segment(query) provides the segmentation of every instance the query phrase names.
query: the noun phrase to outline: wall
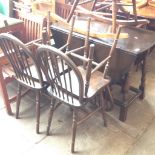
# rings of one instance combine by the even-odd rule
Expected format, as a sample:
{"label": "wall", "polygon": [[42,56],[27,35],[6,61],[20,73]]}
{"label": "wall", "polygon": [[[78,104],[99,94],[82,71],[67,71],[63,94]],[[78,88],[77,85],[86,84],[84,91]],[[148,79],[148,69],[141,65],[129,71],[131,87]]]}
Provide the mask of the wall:
{"label": "wall", "polygon": [[0,0],[0,13],[1,13],[5,15],[10,16],[12,15],[12,5],[10,1],[11,0]]}

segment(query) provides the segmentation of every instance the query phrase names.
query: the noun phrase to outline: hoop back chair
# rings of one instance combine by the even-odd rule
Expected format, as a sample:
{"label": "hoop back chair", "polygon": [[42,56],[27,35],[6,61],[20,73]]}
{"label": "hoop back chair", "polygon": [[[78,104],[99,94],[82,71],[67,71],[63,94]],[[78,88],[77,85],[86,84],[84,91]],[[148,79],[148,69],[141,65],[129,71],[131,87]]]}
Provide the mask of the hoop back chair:
{"label": "hoop back chair", "polygon": [[40,15],[27,14],[20,12],[18,12],[18,18],[22,20],[24,22],[23,37],[21,39],[23,42],[27,44],[27,46],[30,46],[33,50],[34,51],[36,50],[36,46],[35,46],[31,43],[36,42],[41,42],[42,40],[42,31],[44,27],[47,27],[47,19],[44,17]]}
{"label": "hoop back chair", "polygon": [[[35,56],[35,52],[37,48],[37,46],[33,44],[35,43],[40,43],[44,40],[42,40],[43,28],[47,26],[47,20],[46,18],[42,16],[29,14],[25,14],[14,5],[14,9],[17,13],[17,17],[23,21],[23,25],[24,25],[22,30],[20,30],[21,32],[19,38],[32,52]],[[10,104],[11,103],[16,100],[16,96],[10,97],[9,96],[7,90],[7,84],[13,81],[14,80],[12,72],[10,69],[10,68],[6,59],[4,60],[6,60],[4,64],[1,59],[0,74],[0,84],[2,92],[2,96],[7,110],[7,112],[10,116],[12,114],[12,110]]]}
{"label": "hoop back chair", "polygon": [[[58,49],[46,45],[42,45],[38,50],[37,58],[40,63],[40,66],[42,70],[45,75],[47,81],[50,85],[51,86],[47,89],[49,93],[54,99],[52,103],[51,104],[47,130],[47,135],[49,134],[52,118],[53,113],[55,108],[58,106],[59,102],[65,103],[66,104],[70,106],[73,110],[73,118],[72,133],[72,137],[71,152],[74,152],[74,147],[76,132],[77,125],[81,124],[83,121],[87,119],[98,111],[100,110],[102,111],[102,115],[104,122],[105,127],[106,123],[104,111],[103,97],[102,95],[103,91],[108,84],[109,84],[110,80],[106,79],[103,78],[103,74],[102,73],[97,71],[93,74],[91,76],[90,72],[91,68],[91,63],[92,59],[89,59],[89,64],[87,68],[87,74],[86,72],[82,72],[68,56]],[[80,108],[85,106],[87,105],[85,104],[90,102],[98,96],[100,96],[100,103],[99,107],[92,112],[88,113],[85,117],[80,120],[78,120],[78,112]],[[90,53],[93,53],[93,50],[94,46],[90,46]],[[86,79],[90,79],[89,82],[84,83],[88,80]]]}
{"label": "hoop back chair", "polygon": [[43,16],[30,13],[28,13],[25,11],[26,9],[22,3],[20,3],[13,1],[13,10],[16,12],[14,12],[16,17],[22,20],[24,25],[23,29],[23,33],[20,39],[22,40],[22,42],[26,43],[28,47],[32,49],[30,50],[34,52],[36,50],[36,46],[33,45],[33,42],[40,42],[42,39],[42,31],[44,27],[47,27],[47,21],[46,17]]}
{"label": "hoop back chair", "polygon": [[[68,22],[70,21],[72,17],[75,12],[82,15],[86,15],[91,17],[104,23],[107,23],[112,26],[111,31],[112,33],[116,33],[117,31],[118,26],[122,25],[127,26],[131,26],[146,27],[146,26],[149,22],[148,20],[144,19],[138,19],[137,14],[136,8],[136,4],[135,0],[131,1],[133,2],[132,8],[133,6],[133,14],[131,17],[129,13],[123,9],[124,4],[126,6],[127,4],[122,3],[121,0],[102,1],[103,2],[96,0],[92,1],[86,0],[82,2],[79,1],[81,0],[75,0],[73,4],[70,12],[68,16],[67,21]],[[91,3],[91,9],[88,9],[86,4],[88,3]],[[129,18],[126,18],[127,17]]]}
{"label": "hoop back chair", "polygon": [[[103,99],[104,93],[108,93],[112,103],[113,101],[109,86],[110,82],[110,78],[107,76],[110,58],[115,50],[120,33],[121,29],[122,28],[118,28],[117,34],[110,51],[108,56],[102,61],[100,63],[96,63],[93,59],[94,45],[88,46],[87,41],[87,36],[84,47],[79,48],[72,50],[68,50],[64,53],[60,50],[64,48],[57,49],[54,47],[43,45],[40,46],[37,52],[37,59],[40,63],[40,67],[45,76],[47,81],[50,85],[47,90],[50,96],[54,99],[51,104],[48,121],[47,131],[47,135],[49,135],[50,129],[51,124],[54,111],[60,104],[60,103],[64,103],[69,106],[73,109],[72,137],[71,152],[74,152],[75,141],[77,126],[79,125],[89,118],[94,114],[99,111],[101,112],[105,127],[107,124],[105,115],[106,101],[104,104],[104,97]],[[97,108],[94,108],[93,111],[89,112],[82,118],[79,117],[79,111],[87,106],[87,104],[98,104]],[[80,61],[84,62],[82,66],[77,66],[72,60],[69,56],[77,57]],[[79,55],[80,54],[76,53],[82,49],[85,50],[89,49],[88,57]],[[97,71],[104,66],[104,72]]]}
{"label": "hoop back chair", "polygon": [[[14,74],[14,77],[18,84],[18,89],[16,105],[16,118],[20,117],[19,116],[19,109],[21,98],[24,95],[28,92],[28,90],[32,90],[35,91],[36,95],[36,113],[37,119],[36,128],[36,132],[39,133],[39,128],[40,108],[40,95],[41,91],[44,87],[44,85],[40,71],[39,67],[38,69],[38,64],[35,58],[30,50],[18,39],[14,36],[10,34],[5,33],[1,33],[3,34],[0,34],[0,46],[5,56],[8,60],[12,68],[12,74]],[[22,88],[24,87],[28,88],[27,89],[26,91],[22,93]]]}

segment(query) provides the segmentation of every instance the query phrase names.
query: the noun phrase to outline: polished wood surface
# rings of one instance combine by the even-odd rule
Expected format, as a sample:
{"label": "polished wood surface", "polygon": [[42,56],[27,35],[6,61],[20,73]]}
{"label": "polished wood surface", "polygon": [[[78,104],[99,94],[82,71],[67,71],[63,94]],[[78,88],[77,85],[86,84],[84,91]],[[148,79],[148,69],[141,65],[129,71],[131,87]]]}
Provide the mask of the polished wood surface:
{"label": "polished wood surface", "polygon": [[[117,46],[118,49],[122,50],[129,55],[131,55],[138,56],[136,55],[141,54],[144,52],[149,48],[154,45],[155,41],[155,36],[151,34],[154,34],[154,32],[147,30],[139,28],[133,27],[126,27],[128,26],[121,28],[121,32],[126,33],[128,34],[128,38],[123,39],[119,39]],[[93,32],[104,34],[108,32],[111,27],[107,24],[104,24],[100,22],[95,21],[91,21],[90,29],[90,33]],[[61,39],[59,38],[59,34],[64,33],[68,34],[68,30],[64,29],[63,26],[64,25],[55,25],[57,24],[53,25],[52,24],[51,28],[53,31],[54,36],[56,41],[56,45],[60,47],[61,47],[64,41],[63,40],[59,42],[58,39]],[[100,44],[103,45],[103,43],[106,45],[110,46],[112,43],[113,39],[101,38],[92,38],[91,36],[90,41],[91,41],[96,43],[100,45]],[[86,29],[86,23],[84,18],[84,20],[80,19],[76,19],[74,28],[78,27],[80,29]],[[80,39],[84,38],[84,35],[77,33],[75,33],[75,36]],[[56,32],[54,31],[58,31],[58,35],[58,36],[56,36]],[[141,39],[142,38],[144,39]]]}

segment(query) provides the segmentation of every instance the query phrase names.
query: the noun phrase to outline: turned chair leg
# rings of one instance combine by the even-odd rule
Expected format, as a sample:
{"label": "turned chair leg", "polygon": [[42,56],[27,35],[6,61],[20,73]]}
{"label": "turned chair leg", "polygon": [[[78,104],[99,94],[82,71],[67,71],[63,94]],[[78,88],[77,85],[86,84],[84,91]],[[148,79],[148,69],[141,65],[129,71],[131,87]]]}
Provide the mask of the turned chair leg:
{"label": "turned chair leg", "polygon": [[103,95],[104,94],[100,93],[100,103],[102,116],[105,128],[106,126],[107,128],[107,122],[105,114],[105,106],[104,102]]}
{"label": "turned chair leg", "polygon": [[41,95],[40,91],[37,91],[36,94],[36,133],[39,134],[40,118],[40,95]]}
{"label": "turned chair leg", "polygon": [[108,109],[106,110],[112,110],[114,104],[114,100],[110,89],[109,85],[105,88],[107,89],[109,100],[110,98],[110,103],[108,105]]}
{"label": "turned chair leg", "polygon": [[53,98],[53,103],[51,103],[50,109],[49,113],[48,122],[47,128],[46,135],[50,135],[49,134],[50,129],[53,116],[55,105],[56,100],[54,99]]}
{"label": "turned chair leg", "polygon": [[18,85],[18,89],[17,96],[16,109],[16,119],[20,118],[19,117],[19,111],[21,100],[21,95],[22,87],[19,83]]}
{"label": "turned chair leg", "polygon": [[3,76],[2,68],[0,65],[0,88],[1,92],[4,102],[7,112],[9,115],[12,115],[12,110],[10,105],[9,98],[7,91],[6,85],[7,85],[5,80]]}
{"label": "turned chair leg", "polygon": [[72,131],[72,139],[71,148],[71,152],[74,153],[75,140],[76,136],[77,124],[77,116],[78,118],[77,113],[77,109],[73,108],[73,118]]}

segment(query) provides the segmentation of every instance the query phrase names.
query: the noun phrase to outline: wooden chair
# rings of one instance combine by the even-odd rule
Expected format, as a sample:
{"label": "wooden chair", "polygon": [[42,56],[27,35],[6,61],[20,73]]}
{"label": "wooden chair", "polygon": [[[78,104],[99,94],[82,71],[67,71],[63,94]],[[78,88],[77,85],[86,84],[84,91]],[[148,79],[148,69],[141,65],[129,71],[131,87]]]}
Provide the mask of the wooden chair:
{"label": "wooden chair", "polygon": [[[89,59],[89,64],[87,69],[87,73],[85,76],[85,71],[82,75],[82,70],[80,71],[75,64],[68,56],[58,49],[54,48],[54,47],[42,45],[43,46],[39,48],[38,53],[38,61],[40,62],[40,66],[47,80],[51,87],[48,90],[48,92],[54,100],[51,104],[47,130],[47,135],[49,135],[49,133],[52,117],[54,110],[57,106],[56,102],[61,102],[66,104],[72,108],[73,110],[73,124],[72,129],[73,127],[71,152],[74,152],[74,147],[76,132],[77,125],[81,124],[84,120],[88,119],[91,116],[96,112],[100,110],[102,111],[102,116],[104,121],[104,125],[106,125],[106,122],[104,114],[104,109],[103,98],[102,94],[105,87],[109,84],[110,80],[106,79],[104,79],[102,73],[97,71],[98,72],[96,72],[90,76],[91,64],[92,59]],[[86,103],[88,103],[92,101],[98,94],[100,97],[101,101],[98,108],[84,117],[83,119],[79,121],[78,118],[78,112],[80,108],[86,106]],[[93,46],[90,47],[90,52],[94,53],[93,52]],[[85,81],[86,80],[90,78],[86,84]],[[64,69],[67,68],[67,70]]]}
{"label": "wooden chair", "polygon": [[27,43],[29,46],[33,46],[33,49],[34,47],[32,44],[32,42],[39,42],[42,38],[42,31],[44,27],[47,27],[47,20],[45,16],[37,15],[32,13],[26,12],[26,6],[21,3],[20,3],[13,1],[13,8],[16,19],[17,18],[21,19],[24,23],[23,33],[20,39],[25,43]]}
{"label": "wooden chair", "polygon": [[41,42],[42,40],[42,31],[44,27],[47,27],[47,18],[44,17],[39,15],[35,15],[28,13],[30,14],[26,14],[22,12],[18,12],[18,18],[22,20],[24,23],[23,34],[21,39],[25,44],[26,42],[27,46],[32,47],[30,48],[34,51],[36,50],[36,46],[34,46],[33,42]]}
{"label": "wooden chair", "polygon": [[[124,10],[122,6],[124,5],[120,0],[102,1],[98,1],[104,6],[98,7],[100,8],[95,9],[96,7],[95,5],[97,4],[98,0],[93,0],[95,1],[88,0],[81,2],[79,1],[81,0],[75,0],[73,4],[69,16],[68,14],[67,22],[69,22],[75,12],[82,15],[86,15],[91,17],[99,21],[104,22],[105,22],[112,25],[111,32],[115,34],[119,25],[130,26],[146,26],[149,22],[148,20],[144,19],[138,19],[137,16],[135,0],[133,0],[133,18],[126,18],[125,16],[129,17],[129,13]],[[86,8],[88,7],[84,8],[87,3],[91,3],[92,5],[90,9]],[[122,20],[122,15],[119,16],[120,11],[119,10],[123,11],[125,19],[124,17]],[[105,10],[110,10],[110,12],[105,12]],[[99,12],[102,11],[104,12]],[[116,18],[119,17],[121,18]],[[125,5],[127,5],[126,3]]]}
{"label": "wooden chair", "polygon": [[71,5],[67,4],[63,4],[59,2],[56,2],[55,9],[56,9],[55,12],[56,14],[65,19],[68,17],[71,7]]}
{"label": "wooden chair", "polygon": [[[105,127],[107,124],[105,116],[105,111],[106,106],[104,103],[104,97],[103,99],[104,94],[108,92],[112,103],[113,99],[110,90],[109,86],[110,82],[110,78],[107,76],[109,63],[111,57],[116,47],[120,32],[120,27],[119,29],[111,49],[108,56],[100,63],[96,63],[93,59],[94,45],[89,45],[89,33],[90,19],[88,25],[88,34],[87,34],[84,46],[74,49],[70,50],[68,46],[72,42],[68,40],[70,40],[71,32],[68,38],[67,44],[59,49],[50,46],[44,45],[40,46],[37,52],[37,59],[40,65],[40,67],[45,76],[47,81],[51,85],[47,90],[50,96],[54,98],[51,104],[48,121],[47,131],[47,135],[49,135],[51,123],[54,111],[61,103],[64,103],[70,107],[73,111],[72,137],[71,150],[72,154],[74,151],[75,141],[77,126],[79,125],[89,118],[94,114],[99,111],[101,111],[102,117],[104,121]],[[79,116],[79,111],[86,108],[88,104],[98,104],[97,108],[94,108],[93,111],[89,111],[81,120]],[[74,62],[70,57],[74,57],[80,61],[82,61],[83,66],[77,66]],[[104,72],[97,71],[104,66]],[[83,50],[84,56],[77,54]],[[64,47],[67,47],[67,50],[63,51]]]}
{"label": "wooden chair", "polygon": [[[8,95],[6,89],[6,84],[11,81],[9,80],[15,79],[18,83],[18,87],[17,100],[16,105],[17,103],[16,110],[16,118],[20,117],[19,116],[19,109],[21,98],[24,95],[29,91],[27,90],[31,90],[35,91],[36,95],[36,120],[37,118],[36,125],[36,132],[39,133],[39,129],[40,109],[40,94],[42,90],[43,90],[45,86],[41,75],[39,67],[38,69],[38,64],[35,59],[30,50],[18,39],[12,35],[10,34],[5,33],[1,33],[0,36],[0,47],[2,50],[5,56],[8,60],[11,67],[6,66],[10,73],[10,68],[13,68],[11,69],[11,73],[12,77],[10,79],[7,75],[7,78],[3,77],[4,74],[1,74],[1,84],[2,90],[4,95],[7,95],[3,98],[8,98]],[[24,87],[28,88],[27,89],[23,94],[22,92],[22,88]],[[3,72],[1,71],[1,73],[5,73]],[[0,68],[3,69],[4,71],[4,68]],[[5,87],[4,89],[2,88]]]}
{"label": "wooden chair", "polygon": [[[34,15],[30,14],[26,14],[21,12],[18,10],[17,9],[18,14],[18,18],[22,20],[24,22],[24,26],[21,27],[24,29],[20,30],[21,34],[22,35],[18,38],[23,41],[28,48],[34,53],[37,48],[37,46],[33,44],[36,43],[41,43],[42,41],[42,36],[43,28],[47,26],[47,22],[45,17],[41,16]],[[10,68],[8,64],[7,66],[7,62],[6,60],[4,64],[1,58],[0,67],[0,82],[2,95],[7,111],[7,112],[10,116],[12,114],[12,110],[10,104],[12,102],[16,100],[16,96],[14,96],[11,98],[9,97],[6,86],[7,86],[8,83],[12,82],[13,79],[14,81],[13,75],[11,75],[12,71],[10,71]],[[5,26],[9,26],[8,24]],[[5,58],[4,56],[3,58]]]}

